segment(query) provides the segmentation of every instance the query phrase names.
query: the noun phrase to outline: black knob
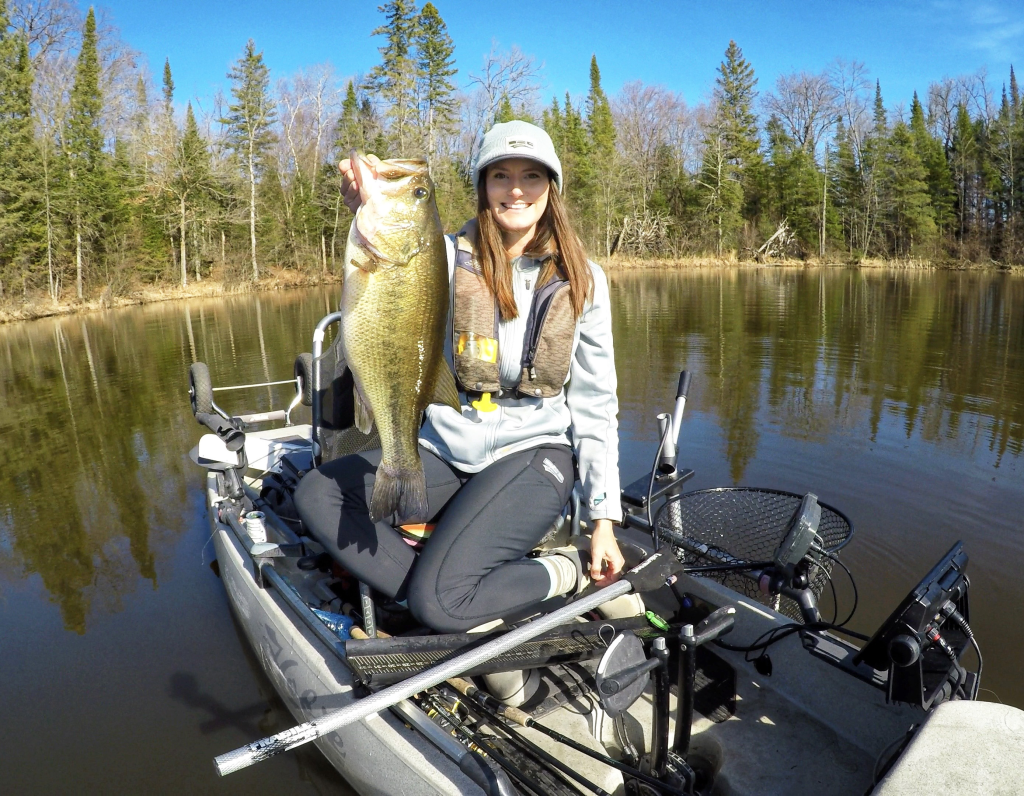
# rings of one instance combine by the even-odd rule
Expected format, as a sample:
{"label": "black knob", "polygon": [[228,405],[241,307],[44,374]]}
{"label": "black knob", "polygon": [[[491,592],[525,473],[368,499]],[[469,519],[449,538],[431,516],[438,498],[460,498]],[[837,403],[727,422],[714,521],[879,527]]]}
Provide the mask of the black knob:
{"label": "black knob", "polygon": [[917,662],[920,657],[921,649],[919,641],[912,636],[905,634],[901,634],[890,640],[889,647],[889,655],[894,664],[900,667],[907,667]]}

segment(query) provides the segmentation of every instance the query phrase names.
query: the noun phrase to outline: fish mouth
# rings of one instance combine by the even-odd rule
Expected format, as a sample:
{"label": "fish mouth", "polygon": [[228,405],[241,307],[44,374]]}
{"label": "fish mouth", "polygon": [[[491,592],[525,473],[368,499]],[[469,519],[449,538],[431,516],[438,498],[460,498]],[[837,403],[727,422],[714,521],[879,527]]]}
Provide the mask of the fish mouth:
{"label": "fish mouth", "polygon": [[[376,259],[393,264],[399,264],[400,260],[385,254],[375,245],[368,238],[362,231],[359,226],[358,215],[353,222],[353,230],[356,244],[367,251]],[[404,222],[404,223],[380,225],[377,229],[377,232],[385,234],[407,230],[415,228],[415,224]]]}

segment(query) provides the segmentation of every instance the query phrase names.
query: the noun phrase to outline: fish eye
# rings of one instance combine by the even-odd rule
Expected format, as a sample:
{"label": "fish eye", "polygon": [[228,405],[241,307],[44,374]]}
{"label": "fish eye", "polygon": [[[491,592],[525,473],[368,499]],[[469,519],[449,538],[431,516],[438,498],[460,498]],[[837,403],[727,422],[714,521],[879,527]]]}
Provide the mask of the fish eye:
{"label": "fish eye", "polygon": [[418,187],[413,191],[414,195],[417,199],[421,199],[425,198],[428,194],[428,190],[422,187]]}

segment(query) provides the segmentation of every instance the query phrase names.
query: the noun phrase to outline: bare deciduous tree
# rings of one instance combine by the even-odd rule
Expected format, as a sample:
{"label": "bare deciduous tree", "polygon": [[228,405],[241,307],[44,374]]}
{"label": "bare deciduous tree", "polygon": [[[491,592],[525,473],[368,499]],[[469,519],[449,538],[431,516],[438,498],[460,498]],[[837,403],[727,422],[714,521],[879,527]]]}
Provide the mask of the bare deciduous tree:
{"label": "bare deciduous tree", "polygon": [[617,146],[623,159],[627,180],[640,189],[631,192],[634,212],[644,213],[659,178],[658,152],[660,147],[666,143],[675,118],[679,112],[681,98],[660,86],[645,85],[638,80],[626,84],[611,103],[617,131]]}
{"label": "bare deciduous tree", "polygon": [[839,92],[826,73],[817,74],[801,73],[780,76],[777,80],[774,92],[765,95],[764,104],[766,111],[777,116],[782,122],[787,133],[802,147],[813,156],[822,137],[835,122],[839,108]]}

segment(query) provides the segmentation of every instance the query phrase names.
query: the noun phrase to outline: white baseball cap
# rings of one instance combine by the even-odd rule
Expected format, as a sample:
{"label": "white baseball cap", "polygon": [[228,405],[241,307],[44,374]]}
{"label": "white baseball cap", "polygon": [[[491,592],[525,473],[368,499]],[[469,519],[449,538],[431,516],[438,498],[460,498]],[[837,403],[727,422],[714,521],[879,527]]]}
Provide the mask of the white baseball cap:
{"label": "white baseball cap", "polygon": [[478,184],[479,176],[487,166],[497,161],[510,158],[527,158],[540,162],[553,172],[559,193],[562,189],[562,168],[551,138],[543,129],[525,121],[514,120],[509,122],[496,124],[484,135],[480,149],[473,167],[472,181],[475,188]]}

